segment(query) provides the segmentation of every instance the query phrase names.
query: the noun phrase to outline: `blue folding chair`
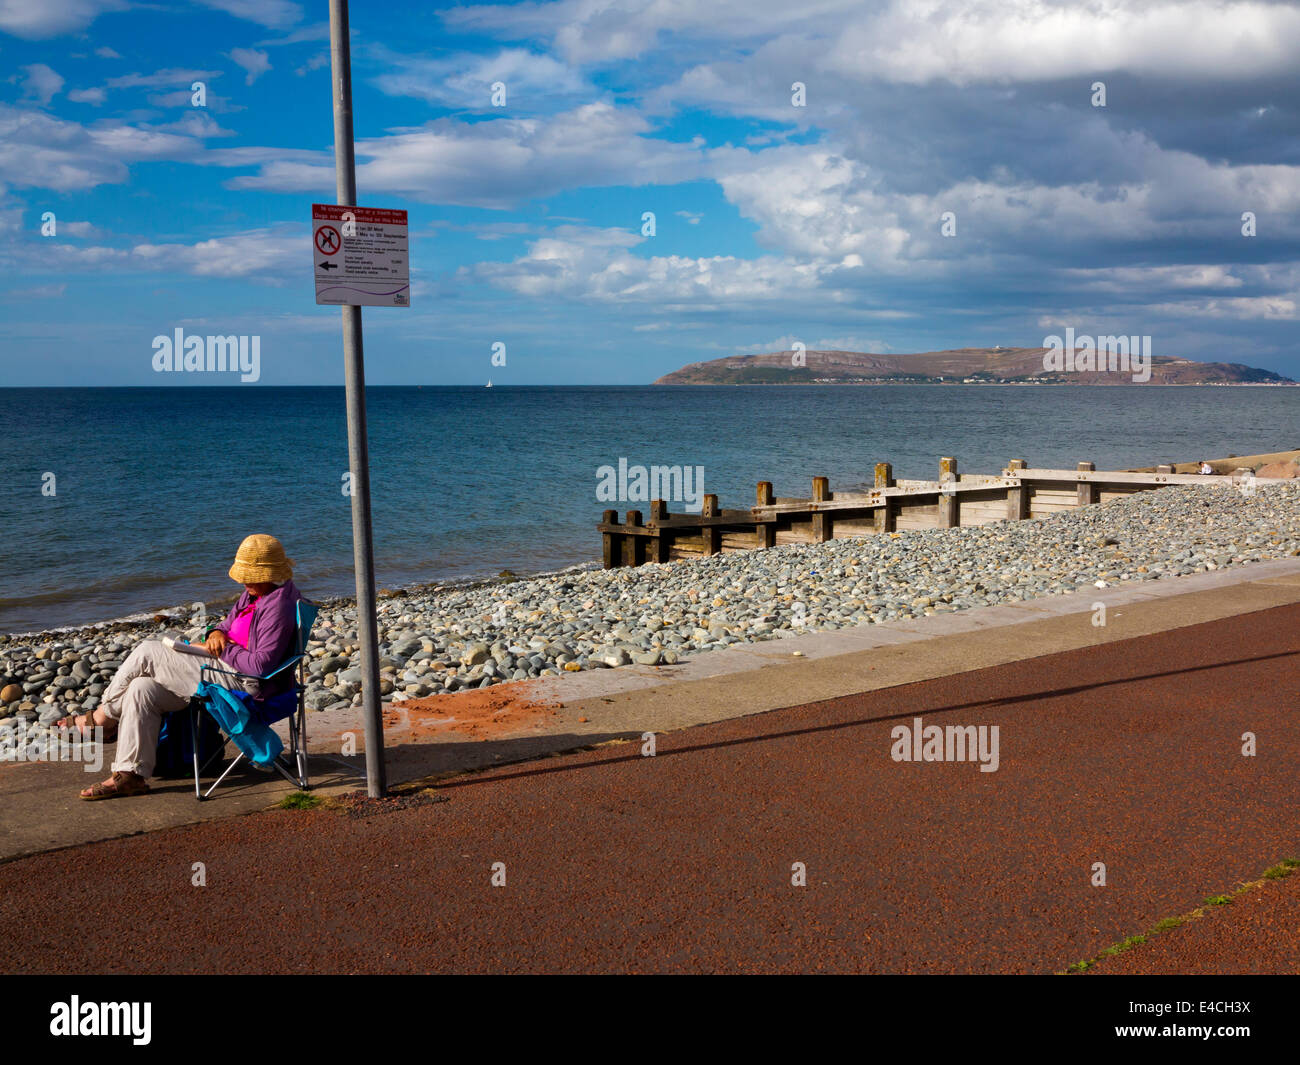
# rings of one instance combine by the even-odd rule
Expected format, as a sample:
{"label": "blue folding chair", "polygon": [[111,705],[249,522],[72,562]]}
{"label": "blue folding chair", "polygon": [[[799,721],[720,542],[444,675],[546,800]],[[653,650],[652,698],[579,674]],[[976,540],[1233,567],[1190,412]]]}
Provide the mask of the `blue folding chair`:
{"label": "blue folding chair", "polygon": [[[201,713],[206,712],[214,718],[223,733],[239,749],[236,756],[206,792],[201,791],[199,758],[196,743],[193,757],[196,799],[201,801],[209,796],[245,757],[257,768],[277,771],[288,781],[303,790],[308,787],[305,692],[306,688],[305,654],[319,609],[317,605],[303,599],[297,602],[295,653],[271,672],[260,676],[244,674],[221,665],[203,665],[201,682],[191,703],[194,731],[197,736]],[[297,666],[296,682],[290,689],[261,701],[246,691],[228,688],[208,679],[219,674],[241,680],[254,679],[265,681]],[[270,726],[287,718],[289,722],[290,744],[286,755],[283,742]]]}

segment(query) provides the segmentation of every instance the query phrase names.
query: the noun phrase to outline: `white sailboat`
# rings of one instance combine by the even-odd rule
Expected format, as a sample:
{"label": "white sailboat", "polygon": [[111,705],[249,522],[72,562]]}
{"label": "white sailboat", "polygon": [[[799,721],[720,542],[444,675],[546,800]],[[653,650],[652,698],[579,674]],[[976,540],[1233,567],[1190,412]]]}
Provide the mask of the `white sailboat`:
{"label": "white sailboat", "polygon": [[489,388],[493,387],[491,380],[490,381],[490,378],[485,387]]}

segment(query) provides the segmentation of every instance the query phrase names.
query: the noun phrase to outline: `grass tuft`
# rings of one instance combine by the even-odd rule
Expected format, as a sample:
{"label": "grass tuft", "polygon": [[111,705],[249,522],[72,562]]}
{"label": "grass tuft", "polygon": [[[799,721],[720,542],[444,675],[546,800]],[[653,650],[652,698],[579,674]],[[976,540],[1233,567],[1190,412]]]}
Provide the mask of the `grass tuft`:
{"label": "grass tuft", "polygon": [[[1104,958],[1113,957],[1147,941],[1151,937],[1205,916],[1207,911],[1203,908],[1198,908],[1186,914],[1162,919],[1145,934],[1132,936],[1104,950],[1094,958],[1074,962],[1065,969],[1064,973],[1077,973],[1086,971]],[[1300,868],[1300,859],[1284,859],[1261,874],[1261,879],[1243,882],[1229,894],[1214,895],[1205,899],[1205,906],[1218,907],[1232,904],[1236,897],[1261,887],[1266,880],[1275,880],[1287,877]]]}
{"label": "grass tuft", "polygon": [[289,810],[302,810],[315,808],[321,804],[323,800],[318,796],[301,791],[295,791],[283,797],[278,804],[279,808]]}
{"label": "grass tuft", "polygon": [[1265,871],[1262,875],[1264,879],[1283,879],[1290,875],[1296,868],[1300,868],[1300,860],[1294,859],[1284,859],[1283,861]]}

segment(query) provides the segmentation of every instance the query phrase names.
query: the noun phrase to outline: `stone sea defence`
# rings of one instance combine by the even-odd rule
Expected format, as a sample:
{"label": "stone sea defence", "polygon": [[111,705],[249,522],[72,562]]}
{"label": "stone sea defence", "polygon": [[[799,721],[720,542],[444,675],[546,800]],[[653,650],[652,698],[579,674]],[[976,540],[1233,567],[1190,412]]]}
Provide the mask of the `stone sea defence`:
{"label": "stone sea defence", "polygon": [[[698,652],[778,638],[781,633],[834,629],[1066,593],[1080,589],[1158,580],[1300,554],[1300,480],[1259,484],[1248,492],[1230,485],[1169,487],[1040,518],[967,527],[912,530],[628,568],[563,573],[501,583],[396,595],[380,602],[381,687],[386,698],[396,701],[570,671],[675,663]],[[110,630],[94,628],[35,637],[0,637],[0,725],[47,723],[70,711],[95,708],[115,670],[139,640],[164,634],[197,636],[178,611],[177,621]],[[324,712],[360,703],[360,672],[355,605],[345,599],[324,602],[309,653],[308,707]]]}

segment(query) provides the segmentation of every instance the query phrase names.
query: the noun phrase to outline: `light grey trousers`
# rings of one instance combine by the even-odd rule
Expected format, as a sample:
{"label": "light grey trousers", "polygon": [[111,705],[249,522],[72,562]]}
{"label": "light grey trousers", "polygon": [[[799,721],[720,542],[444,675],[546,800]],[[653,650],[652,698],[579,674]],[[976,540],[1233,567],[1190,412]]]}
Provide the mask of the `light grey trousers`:
{"label": "light grey trousers", "polygon": [[[174,651],[159,640],[146,640],[139,644],[122,664],[104,693],[99,707],[118,723],[116,754],[111,771],[130,771],[146,777],[152,775],[163,715],[185,709],[202,679],[201,670],[204,663],[225,670],[234,668],[219,660]],[[257,681],[243,682],[233,676],[210,672],[205,679],[231,689],[257,690]]]}

